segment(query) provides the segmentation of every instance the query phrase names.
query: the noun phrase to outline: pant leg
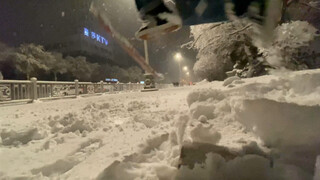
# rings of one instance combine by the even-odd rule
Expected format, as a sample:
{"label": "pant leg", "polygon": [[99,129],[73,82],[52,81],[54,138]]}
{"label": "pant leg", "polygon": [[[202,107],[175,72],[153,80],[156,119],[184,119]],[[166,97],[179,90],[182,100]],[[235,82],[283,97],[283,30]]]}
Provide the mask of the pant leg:
{"label": "pant leg", "polygon": [[183,20],[183,24],[186,25],[193,25],[207,23],[226,21],[227,19],[225,12],[225,0],[176,0],[176,6],[180,15]]}
{"label": "pant leg", "polygon": [[138,10],[141,16],[145,16],[146,14],[150,14],[150,12],[151,12],[157,7],[162,4],[163,4],[162,0],[135,0],[137,7]]}
{"label": "pant leg", "polygon": [[135,0],[138,11],[140,11],[140,9],[141,9],[154,1],[155,0]]}

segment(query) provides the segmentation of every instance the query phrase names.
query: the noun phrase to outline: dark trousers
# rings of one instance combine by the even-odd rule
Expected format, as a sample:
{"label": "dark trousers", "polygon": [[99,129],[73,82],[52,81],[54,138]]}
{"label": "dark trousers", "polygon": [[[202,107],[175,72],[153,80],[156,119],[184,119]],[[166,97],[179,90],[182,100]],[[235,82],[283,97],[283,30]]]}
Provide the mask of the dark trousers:
{"label": "dark trousers", "polygon": [[[175,0],[177,10],[178,10],[179,14],[183,21],[183,24],[187,25],[191,25],[214,22],[225,21],[227,20],[225,12],[225,3],[229,1],[234,3],[235,7],[235,11],[236,15],[240,16],[247,11],[249,4],[253,1],[259,1],[263,2],[265,0]],[[169,11],[164,4],[162,0],[135,0],[136,2],[137,8],[140,13],[142,20],[147,15],[155,16],[160,13]]]}
{"label": "dark trousers", "polygon": [[147,15],[155,16],[159,14],[159,13],[166,12],[168,11],[166,7],[162,1],[163,0],[135,0],[137,8],[139,12],[142,19],[144,19],[143,17]]}

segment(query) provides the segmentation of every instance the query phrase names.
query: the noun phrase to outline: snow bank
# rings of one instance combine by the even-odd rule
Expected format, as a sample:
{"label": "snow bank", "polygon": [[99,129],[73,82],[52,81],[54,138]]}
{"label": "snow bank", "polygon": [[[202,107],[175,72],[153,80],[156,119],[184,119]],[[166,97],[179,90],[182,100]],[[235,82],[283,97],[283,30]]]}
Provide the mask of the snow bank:
{"label": "snow bank", "polygon": [[[246,131],[251,131],[261,139],[265,147],[270,148],[277,153],[273,155],[277,163],[288,165],[289,164],[298,169],[300,173],[297,175],[310,178],[313,173],[314,165],[318,154],[320,154],[320,138],[320,123],[319,119],[320,115],[320,90],[319,92],[320,85],[319,80],[320,74],[319,70],[294,72],[288,74],[278,73],[279,76],[268,76],[243,80],[245,83],[231,83],[235,86],[231,89],[227,89],[223,87],[226,82],[220,87],[206,88],[196,90],[187,96],[191,114],[198,112],[197,116],[193,116],[194,120],[198,120],[199,116],[211,116],[207,120],[209,124],[222,121],[227,122],[234,121],[239,122],[244,126]],[[196,133],[199,134],[203,133],[208,135],[211,133],[203,130]],[[306,155],[302,157],[296,154],[303,154]],[[274,174],[268,170],[267,174]],[[204,134],[202,140],[206,140],[205,136]],[[203,108],[205,103],[207,108]],[[196,111],[198,107],[201,111]],[[221,133],[222,137],[226,133]],[[226,84],[230,84],[231,81]]]}
{"label": "snow bank", "polygon": [[[116,162],[113,166],[108,167],[100,177],[115,179],[189,179],[254,180],[258,179],[269,180],[310,180],[317,177],[318,163],[315,167],[317,157],[320,153],[320,120],[320,90],[320,70],[293,72],[285,74],[279,72],[275,75],[242,80],[232,78],[226,82],[199,84],[187,97],[187,102],[189,106],[190,116],[185,115],[175,119],[175,126],[176,130],[157,139],[151,139],[146,144],[148,150],[138,153],[123,161]],[[164,176],[157,168],[168,175]],[[168,157],[173,159],[177,161],[169,161]],[[170,156],[174,151],[176,156]]]}

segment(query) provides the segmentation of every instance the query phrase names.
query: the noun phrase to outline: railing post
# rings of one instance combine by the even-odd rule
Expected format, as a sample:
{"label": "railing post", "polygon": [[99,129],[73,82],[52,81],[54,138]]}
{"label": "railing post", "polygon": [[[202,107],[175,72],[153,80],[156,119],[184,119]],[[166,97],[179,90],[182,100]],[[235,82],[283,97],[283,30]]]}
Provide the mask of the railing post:
{"label": "railing post", "polygon": [[12,84],[10,84],[10,90],[11,100],[15,100],[15,86],[12,82]]}
{"label": "railing post", "polygon": [[31,94],[32,100],[37,100],[38,99],[37,94],[37,78],[33,77],[32,79],[31,77],[31,88],[32,86],[31,90],[32,88]]}
{"label": "railing post", "polygon": [[104,93],[104,83],[105,82],[101,81],[100,82],[101,93]]}
{"label": "railing post", "polygon": [[22,86],[21,84],[18,84],[18,88],[17,99],[23,99]]}
{"label": "railing post", "polygon": [[50,84],[50,97],[53,97],[54,95],[53,90],[53,86],[54,85]]}
{"label": "railing post", "polygon": [[76,98],[79,94],[79,81],[77,79],[73,81],[75,81],[75,92]]}

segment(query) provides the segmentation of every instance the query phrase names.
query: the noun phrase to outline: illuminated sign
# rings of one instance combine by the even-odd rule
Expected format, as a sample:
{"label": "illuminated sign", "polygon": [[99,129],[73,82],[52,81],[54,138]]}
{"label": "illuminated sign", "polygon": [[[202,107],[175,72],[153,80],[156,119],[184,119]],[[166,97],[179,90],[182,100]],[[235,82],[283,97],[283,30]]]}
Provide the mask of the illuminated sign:
{"label": "illuminated sign", "polygon": [[103,44],[108,45],[108,40],[106,39],[102,36],[94,32],[89,30],[90,29],[84,28],[84,35],[88,37],[91,37],[91,39],[95,40]]}
{"label": "illuminated sign", "polygon": [[108,82],[118,82],[118,79],[114,79],[106,78],[105,80]]}

